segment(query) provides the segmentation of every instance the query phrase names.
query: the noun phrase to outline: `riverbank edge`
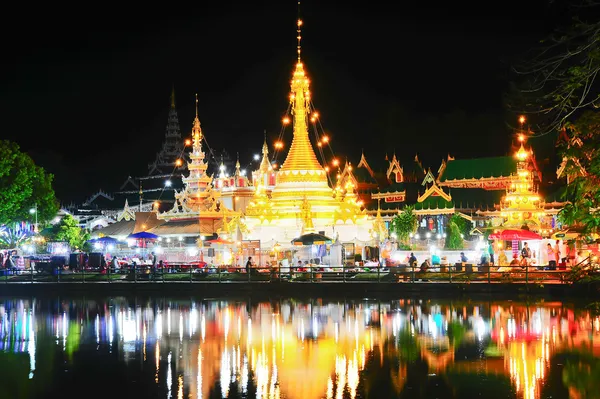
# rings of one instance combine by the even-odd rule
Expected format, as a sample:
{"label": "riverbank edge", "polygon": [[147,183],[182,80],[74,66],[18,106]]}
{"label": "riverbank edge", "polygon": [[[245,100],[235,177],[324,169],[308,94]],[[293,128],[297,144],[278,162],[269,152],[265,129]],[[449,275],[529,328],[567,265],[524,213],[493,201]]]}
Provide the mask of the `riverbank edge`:
{"label": "riverbank edge", "polygon": [[199,295],[207,297],[223,297],[245,295],[300,296],[389,297],[415,296],[440,297],[467,297],[474,294],[480,296],[541,296],[559,299],[568,299],[573,297],[586,298],[600,298],[598,285],[576,285],[562,284],[542,285],[511,283],[506,284],[432,283],[425,282],[411,283],[330,283],[326,282],[312,283],[266,283],[236,282],[208,283],[162,282],[160,283],[66,283],[0,284],[0,295],[32,295],[59,294],[140,294]]}

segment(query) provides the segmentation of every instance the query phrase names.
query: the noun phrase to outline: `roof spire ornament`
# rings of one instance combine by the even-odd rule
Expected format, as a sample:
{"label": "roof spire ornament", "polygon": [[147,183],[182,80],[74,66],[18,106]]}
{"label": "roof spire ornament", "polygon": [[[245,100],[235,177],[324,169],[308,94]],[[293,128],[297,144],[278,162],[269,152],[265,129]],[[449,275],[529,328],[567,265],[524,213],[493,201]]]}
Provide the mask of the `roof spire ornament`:
{"label": "roof spire ornament", "polygon": [[300,18],[300,0],[298,0],[298,4],[297,2],[298,8],[297,29],[297,56],[298,62],[301,62],[301,27],[303,23],[301,19]]}
{"label": "roof spire ornament", "polygon": [[195,118],[193,122],[192,134],[193,144],[193,151],[196,152],[200,151],[201,142],[202,138],[202,132],[198,115],[198,97],[196,92],[195,99],[196,109],[196,113]]}
{"label": "roof spire ornament", "polygon": [[240,167],[239,156],[239,152],[237,152],[237,158],[235,166],[235,176],[240,176],[241,174]]}
{"label": "roof spire ornament", "polygon": [[171,100],[171,108],[174,109],[175,109],[176,105],[175,104],[175,96],[174,83],[172,87]]}

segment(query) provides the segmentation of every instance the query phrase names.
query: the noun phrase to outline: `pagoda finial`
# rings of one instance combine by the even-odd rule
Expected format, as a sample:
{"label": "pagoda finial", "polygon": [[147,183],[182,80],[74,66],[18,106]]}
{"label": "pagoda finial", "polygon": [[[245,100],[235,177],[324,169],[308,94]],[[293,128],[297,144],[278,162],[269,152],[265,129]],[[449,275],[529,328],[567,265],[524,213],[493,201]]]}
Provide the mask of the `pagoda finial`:
{"label": "pagoda finial", "polygon": [[139,193],[139,201],[140,199],[139,207],[139,211],[142,212],[142,207],[143,195],[142,182],[140,179],[140,181],[139,188],[140,186]]}
{"label": "pagoda finial", "polygon": [[268,154],[268,150],[267,137],[266,130],[264,130],[264,141],[262,149],[263,158],[264,157],[266,158]]}
{"label": "pagoda finial", "polygon": [[297,1],[298,8],[297,29],[297,50],[298,62],[302,61],[301,60],[301,27],[303,23],[301,19],[300,18],[300,0]]}
{"label": "pagoda finial", "polygon": [[175,109],[175,96],[174,83],[172,87],[171,100],[171,108],[174,109]]}
{"label": "pagoda finial", "polygon": [[196,109],[196,114],[195,118],[193,122],[192,134],[193,146],[193,151],[195,152],[200,151],[201,142],[202,138],[202,134],[201,127],[198,115],[198,97],[196,93],[195,97]]}
{"label": "pagoda finial", "polygon": [[237,158],[235,166],[236,170],[235,171],[235,176],[240,176],[241,173],[240,168],[239,156],[239,152],[237,152]]}

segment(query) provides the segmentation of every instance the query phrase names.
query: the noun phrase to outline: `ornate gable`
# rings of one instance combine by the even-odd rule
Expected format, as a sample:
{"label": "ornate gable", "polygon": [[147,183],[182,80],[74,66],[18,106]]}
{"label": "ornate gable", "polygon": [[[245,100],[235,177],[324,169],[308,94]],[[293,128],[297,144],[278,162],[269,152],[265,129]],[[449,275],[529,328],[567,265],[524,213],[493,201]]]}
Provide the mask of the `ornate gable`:
{"label": "ornate gable", "polygon": [[441,188],[434,183],[434,184],[425,191],[422,195],[418,197],[417,202],[421,202],[425,201],[428,197],[433,196],[433,197],[438,196],[442,197],[446,201],[450,202],[452,199],[450,195],[445,193]]}
{"label": "ornate gable", "polygon": [[387,171],[386,176],[389,181],[393,183],[400,183],[404,182],[404,173],[403,169],[400,165],[398,160],[395,154],[394,154],[391,161],[389,161],[389,166]]}
{"label": "ornate gable", "polygon": [[374,173],[367,161],[363,152],[361,155],[361,158],[357,166],[357,168],[365,168],[374,179]]}
{"label": "ornate gable", "polygon": [[128,221],[135,220],[135,212],[131,210],[130,206],[129,208],[128,200],[126,198],[124,208],[121,213],[117,216],[117,222],[121,221],[122,220]]}
{"label": "ornate gable", "polygon": [[421,185],[426,186],[429,184],[435,184],[435,178],[432,173],[431,168],[429,168],[427,173],[424,178],[421,184]]}

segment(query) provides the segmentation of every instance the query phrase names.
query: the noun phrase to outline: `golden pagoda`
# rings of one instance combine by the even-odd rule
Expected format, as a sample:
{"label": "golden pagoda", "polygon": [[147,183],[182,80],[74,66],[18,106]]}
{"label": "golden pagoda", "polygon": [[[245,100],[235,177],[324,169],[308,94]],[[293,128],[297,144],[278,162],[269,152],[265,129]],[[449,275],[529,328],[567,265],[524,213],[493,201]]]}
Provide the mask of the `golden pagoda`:
{"label": "golden pagoda", "polygon": [[173,236],[185,236],[210,235],[222,231],[224,227],[233,225],[234,221],[239,221],[240,212],[233,211],[226,207],[221,200],[221,193],[213,189],[213,177],[206,173],[208,165],[205,160],[205,154],[202,148],[202,141],[203,135],[198,115],[198,100],[196,96],[196,115],[193,122],[192,135],[192,150],[189,154],[190,160],[188,164],[189,175],[182,178],[184,189],[180,191],[175,191],[175,200],[173,208],[168,211],[157,214],[157,219],[168,221],[152,230],[156,235]]}
{"label": "golden pagoda", "polygon": [[[348,197],[336,196],[329,184],[327,172],[317,159],[309,137],[309,118],[313,119],[317,117],[312,107],[310,91],[310,84],[301,59],[301,32],[302,20],[297,20],[297,60],[291,82],[290,107],[293,117],[293,139],[287,156],[280,169],[276,172],[276,182],[269,199],[265,199],[265,188],[261,181],[257,186],[255,198],[246,210],[248,224],[253,233],[252,238],[283,241],[291,240],[301,234],[306,221],[303,217],[308,204],[311,211],[311,218],[316,232],[322,231],[334,238],[338,238],[343,241],[350,241],[356,239],[367,241],[371,240],[366,213],[361,207],[352,190],[348,190]],[[261,163],[261,170],[266,167],[271,165]],[[263,150],[263,163],[267,153]],[[363,230],[359,226],[365,225]]]}
{"label": "golden pagoda", "polygon": [[501,206],[501,216],[505,218],[504,227],[519,228],[526,225],[535,230],[539,229],[544,212],[540,197],[534,185],[533,177],[533,173],[528,167],[528,159],[530,155],[530,151],[526,151],[522,143],[515,155],[517,162],[517,172],[511,176],[511,180]]}

